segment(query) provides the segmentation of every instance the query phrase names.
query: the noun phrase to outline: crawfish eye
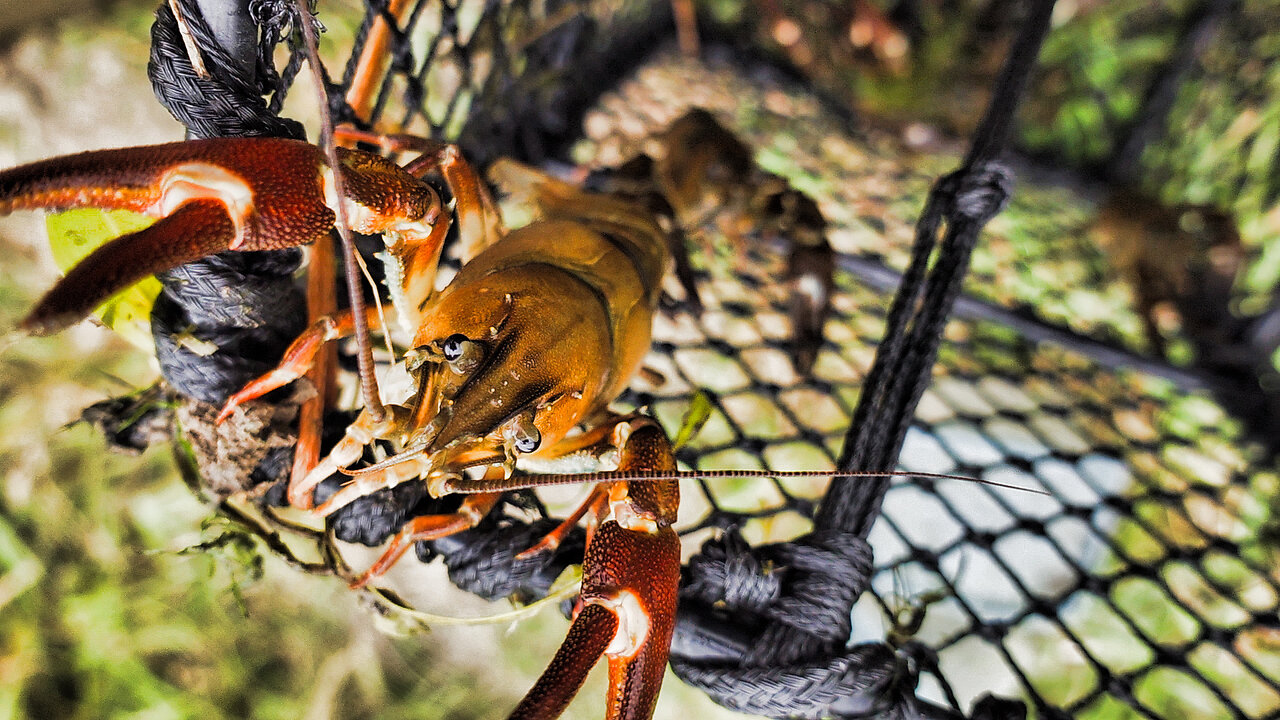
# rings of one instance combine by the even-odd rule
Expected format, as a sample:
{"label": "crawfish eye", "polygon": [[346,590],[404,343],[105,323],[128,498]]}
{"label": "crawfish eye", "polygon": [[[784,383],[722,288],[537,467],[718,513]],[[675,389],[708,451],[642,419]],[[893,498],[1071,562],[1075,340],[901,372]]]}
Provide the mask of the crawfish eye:
{"label": "crawfish eye", "polygon": [[445,358],[450,362],[454,362],[461,358],[464,352],[465,347],[469,340],[463,334],[455,334],[450,336],[443,342],[442,349]]}
{"label": "crawfish eye", "polygon": [[535,451],[541,445],[541,436],[540,432],[533,422],[531,416],[526,415],[518,418],[509,426],[507,433],[512,442],[512,447],[518,452],[527,454]]}
{"label": "crawfish eye", "polygon": [[453,334],[444,340],[441,346],[441,351],[450,368],[459,375],[467,375],[478,367],[484,355],[484,349],[481,343],[469,339],[461,334]]}
{"label": "crawfish eye", "polygon": [[535,428],[533,434],[515,439],[515,449],[522,453],[533,453],[539,446],[541,441],[540,434]]}

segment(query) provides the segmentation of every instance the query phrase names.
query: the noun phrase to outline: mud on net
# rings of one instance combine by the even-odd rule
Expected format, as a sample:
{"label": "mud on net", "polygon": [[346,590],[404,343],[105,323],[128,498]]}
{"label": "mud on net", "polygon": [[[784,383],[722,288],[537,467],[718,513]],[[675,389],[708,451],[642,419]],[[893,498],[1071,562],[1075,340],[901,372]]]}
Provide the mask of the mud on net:
{"label": "mud on net", "polygon": [[[1101,363],[987,315],[951,320],[897,462],[902,470],[956,474],[1047,491],[1044,496],[954,480],[894,479],[867,537],[874,554],[867,590],[847,612],[865,579],[846,567],[826,603],[840,637],[823,639],[825,657],[843,662],[821,707],[782,704],[766,681],[775,668],[759,660],[753,688],[719,698],[730,706],[772,716],[920,711],[944,716],[975,712],[975,700],[989,693],[1024,699],[1042,715],[1061,711],[1083,717],[1265,717],[1280,710],[1280,589],[1265,491],[1276,483],[1273,472],[1250,464],[1219,406],[1162,378]],[[760,163],[816,198],[831,224],[829,239],[840,254],[834,309],[812,377],[799,377],[791,367],[782,250],[757,244],[738,250],[712,238],[693,254],[705,310],[673,305],[658,315],[649,360],[662,382],[638,381],[622,403],[649,408],[673,434],[697,392],[709,401],[710,419],[679,455],[692,468],[833,469],[886,324],[890,293],[910,253],[913,226],[934,180],[959,164],[953,151],[905,161],[895,136],[853,123],[795,80],[735,50],[702,62],[645,51],[671,38],[666,4],[393,0],[345,14],[322,8],[334,121],[454,139],[479,167],[500,155],[614,166],[689,106],[706,107],[746,138]],[[794,547],[773,544],[810,534],[829,481],[751,479],[686,485],[680,523],[688,546],[713,539],[696,562],[763,566],[776,561],[814,576],[859,554],[835,539]],[[232,50],[227,76],[194,79],[181,58],[157,49],[152,73],[158,85],[215,83],[238,93],[250,109],[213,116],[198,134],[290,134],[299,127],[271,119],[300,68],[300,55],[272,45],[293,35],[288,3],[254,2],[249,7],[263,37],[257,62]],[[516,521],[544,511],[541,501],[525,496],[473,533],[418,548],[420,560],[446,559],[456,582],[489,597],[540,594],[581,546],[568,543],[550,568],[522,568],[511,558],[535,532]],[[206,490],[219,473],[265,482],[288,474],[288,420],[266,419],[273,441],[251,458],[218,457],[199,438],[209,410],[192,401],[183,409]],[[211,403],[261,371],[272,358],[236,359],[234,342],[197,370],[173,342],[165,352],[163,316],[156,325],[168,378],[182,393]],[[427,501],[415,482],[355,504],[333,524],[338,537],[376,545]],[[167,278],[183,290],[245,273],[286,280],[298,261],[288,254],[228,268],[222,258]],[[1083,202],[1064,190],[1026,186],[990,231],[1005,240],[1052,205]],[[675,647],[702,683],[741,648],[730,632],[721,647]],[[278,534],[302,533],[271,513],[223,504],[287,553]],[[191,318],[193,301],[172,298],[158,310],[218,339],[227,318]],[[766,626],[781,588],[761,601],[729,587],[745,625]],[[251,327],[258,344],[285,344],[299,328],[273,327],[265,316],[230,319]],[[322,555],[313,566],[341,567],[341,544],[317,533]],[[379,598],[390,613],[403,609],[404,599],[386,592]],[[977,250],[985,268],[1001,265],[999,250]],[[278,288],[241,305],[280,303]],[[989,701],[981,713],[1020,713]],[[156,47],[167,32],[162,8]],[[806,658],[773,658],[779,667]]]}

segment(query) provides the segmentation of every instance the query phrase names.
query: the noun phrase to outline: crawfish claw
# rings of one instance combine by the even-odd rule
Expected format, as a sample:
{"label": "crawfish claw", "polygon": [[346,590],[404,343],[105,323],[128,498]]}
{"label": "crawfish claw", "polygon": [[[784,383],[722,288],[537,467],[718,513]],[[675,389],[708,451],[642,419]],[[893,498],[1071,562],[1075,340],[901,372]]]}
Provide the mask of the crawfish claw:
{"label": "crawfish claw", "polygon": [[[583,564],[583,583],[578,612],[564,644],[510,718],[557,718],[577,691],[589,670],[602,655],[609,661],[608,719],[613,720],[642,720],[652,717],[667,660],[675,619],[680,561],[679,541],[673,528],[679,491],[675,481],[615,482],[609,486],[599,521],[589,542]],[[653,420],[635,417],[622,423],[625,439],[620,450],[619,471],[675,470],[676,464],[668,439]]]}
{"label": "crawfish claw", "polygon": [[233,236],[232,226],[225,212],[215,202],[199,201],[185,205],[166,218],[142,230],[121,236],[99,248],[70,270],[39,302],[20,324],[20,329],[32,335],[52,334],[81,319],[109,297],[152,274],[228,249]]}
{"label": "crawfish claw", "polygon": [[99,248],[69,273],[23,322],[21,328],[35,335],[54,332],[81,318],[112,294],[147,276],[223,250],[252,251],[275,250],[307,244],[326,236],[336,221],[335,207],[342,203],[354,231],[370,233],[387,232],[403,237],[429,236],[441,203],[433,191],[390,161],[360,151],[340,150],[346,196],[336,197],[332,173],[320,148],[301,141],[276,138],[216,138],[125,149],[92,151],[33,163],[0,172],[0,215],[24,209],[62,210],[80,207],[127,210],[163,219],[147,229],[121,237]]}

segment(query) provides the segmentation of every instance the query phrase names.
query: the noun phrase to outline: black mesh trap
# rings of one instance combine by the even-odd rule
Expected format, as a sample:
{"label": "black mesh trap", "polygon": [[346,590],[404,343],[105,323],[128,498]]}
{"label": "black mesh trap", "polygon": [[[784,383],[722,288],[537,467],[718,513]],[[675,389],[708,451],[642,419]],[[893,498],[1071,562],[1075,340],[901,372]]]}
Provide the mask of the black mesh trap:
{"label": "black mesh trap", "polygon": [[[1081,289],[1111,294],[1116,288],[1067,250],[1085,246],[1077,228],[1045,227],[1050,208],[1087,202],[1065,190],[1026,186],[974,256],[979,271],[946,334],[898,462],[901,470],[956,474],[1045,491],[1035,494],[957,480],[894,479],[869,535],[875,563],[869,590],[853,608],[852,643],[884,641],[928,702],[923,717],[970,712],[985,693],[1024,699],[1043,717],[1060,710],[1078,717],[1269,717],[1280,711],[1280,589],[1271,499],[1277,480],[1273,467],[1258,465],[1227,414],[1205,395],[1187,392],[1182,374],[1137,371],[1087,339],[1007,311],[1016,293],[998,284],[1005,267],[1057,269],[1045,283],[1060,297]],[[320,13],[331,37],[352,37],[352,47],[327,47],[335,73],[328,93],[335,122],[456,139],[479,166],[502,154],[539,162],[556,156],[595,166],[617,165],[689,106],[708,108],[748,141],[759,163],[817,199],[831,225],[829,240],[840,254],[834,310],[811,378],[797,376],[788,356],[787,290],[782,283],[785,247],[728,244],[709,228],[691,229],[702,243],[693,253],[705,310],[672,307],[658,315],[649,362],[662,381],[638,380],[622,403],[648,408],[674,435],[696,392],[710,400],[710,419],[679,456],[691,468],[832,469],[885,327],[888,303],[910,250],[913,225],[933,180],[960,162],[954,149],[908,157],[895,135],[853,123],[797,81],[738,50],[713,50],[701,61],[644,52],[670,37],[670,8],[663,3],[392,2],[371,4],[360,19]],[[686,484],[680,526],[691,544],[729,530],[756,546],[790,540],[810,532],[829,481],[744,479]],[[1036,233],[1067,235],[1040,258],[1015,240]],[[258,90],[284,89],[296,75],[296,56],[281,52],[284,80],[269,76]],[[892,700],[834,711],[853,718],[905,707]],[[386,496],[387,516],[404,517],[422,497]],[[322,535],[319,567],[341,564],[341,545]],[[277,516],[241,510],[269,535],[286,526]],[[379,68],[361,99],[350,93],[370,64]],[[288,8],[253,2],[259,17],[288,17]],[[510,516],[538,514],[537,500],[503,508]],[[903,689],[881,677],[874,685],[888,696]],[[433,546],[418,553],[429,561],[451,549]],[[735,705],[760,712],[754,698]]]}

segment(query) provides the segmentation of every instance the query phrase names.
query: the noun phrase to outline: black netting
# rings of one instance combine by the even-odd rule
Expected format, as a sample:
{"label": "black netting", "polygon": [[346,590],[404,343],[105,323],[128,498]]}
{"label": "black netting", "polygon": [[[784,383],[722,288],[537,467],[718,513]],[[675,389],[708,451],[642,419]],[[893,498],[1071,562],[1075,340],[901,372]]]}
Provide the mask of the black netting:
{"label": "black netting", "polygon": [[[732,707],[767,715],[946,717],[1020,717],[1021,709],[985,695],[1025,697],[1042,717],[1062,712],[1091,717],[1265,717],[1280,711],[1280,585],[1270,504],[1275,472],[1252,463],[1218,405],[1177,385],[1192,376],[1120,368],[1127,359],[1089,340],[962,295],[959,318],[947,324],[929,388],[894,390],[896,412],[870,416],[883,457],[854,456],[877,467],[892,458],[894,427],[905,430],[901,469],[958,474],[1045,490],[1043,496],[953,480],[894,479],[869,493],[883,496],[878,520],[840,531],[813,528],[829,483],[806,480],[707,481],[686,487],[680,527],[690,543],[707,543],[689,570],[683,601],[691,619],[675,649],[681,677],[706,688],[749,682],[754,690],[720,698]],[[839,257],[834,312],[811,377],[798,376],[791,365],[783,248],[761,243],[725,251],[724,239],[693,255],[703,310],[670,307],[657,317],[650,361],[662,381],[639,380],[622,403],[648,408],[673,434],[696,392],[710,399],[711,419],[678,457],[695,468],[833,469],[888,321],[886,285],[894,286],[930,181],[960,163],[955,157],[908,164],[889,135],[858,127],[805,90],[736,49],[707,64],[663,54],[639,68],[640,51],[671,33],[666,3],[597,3],[377,2],[359,18],[321,16],[333,36],[349,32],[353,46],[334,50],[329,98],[336,122],[456,139],[478,165],[505,153],[538,162],[570,152],[580,162],[614,166],[691,104],[711,109],[759,150],[757,158],[816,198],[827,216]],[[547,514],[538,499],[521,495],[474,532],[418,548],[424,562],[443,556],[455,578],[484,594],[543,594],[567,558],[559,552],[545,568],[520,566],[510,555],[533,537],[519,519]],[[404,517],[441,507],[403,486],[354,505],[334,522],[340,539],[376,544]],[[953,204],[977,226],[1000,205],[1009,177],[984,154],[981,136],[973,155],[981,172],[964,180]],[[940,319],[906,342],[903,367],[927,373]],[[283,81],[259,62],[255,93],[285,87],[297,73],[296,55],[278,51]],[[1064,200],[1060,191],[1030,188],[1018,200],[1029,207],[1010,223],[1037,217],[1038,208]],[[290,7],[261,2],[254,10],[277,40]],[[236,506],[271,534],[285,527],[272,513]],[[781,624],[808,634],[801,646],[773,635]],[[316,535],[341,573],[343,546]],[[993,248],[978,248],[978,262],[990,269]],[[874,243],[882,259],[851,254]],[[505,565],[511,582],[495,580],[496,565]],[[980,296],[1001,301],[1000,291],[982,288]],[[272,455],[275,478],[287,465]],[[389,609],[405,602],[383,593]],[[936,241],[937,225],[920,234]],[[1049,251],[1073,247],[1075,236]]]}

